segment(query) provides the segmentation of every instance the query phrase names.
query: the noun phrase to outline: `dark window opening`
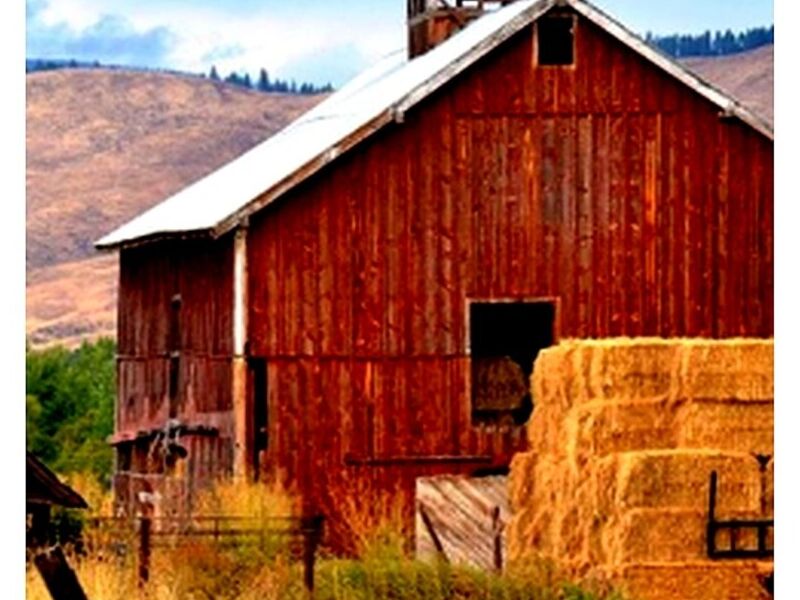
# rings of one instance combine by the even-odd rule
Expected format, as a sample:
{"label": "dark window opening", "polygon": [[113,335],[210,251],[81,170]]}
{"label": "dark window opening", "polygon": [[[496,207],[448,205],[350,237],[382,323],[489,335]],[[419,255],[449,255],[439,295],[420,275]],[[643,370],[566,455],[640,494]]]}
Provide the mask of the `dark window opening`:
{"label": "dark window opening", "polygon": [[249,365],[251,376],[250,405],[252,428],[250,434],[251,438],[251,450],[250,459],[254,478],[257,482],[261,476],[262,455],[268,450],[268,413],[267,364],[264,358],[249,358]]}
{"label": "dark window opening", "polygon": [[172,299],[170,305],[170,312],[168,340],[169,362],[168,392],[169,400],[169,418],[175,418],[177,415],[177,403],[180,385],[180,350],[181,342],[180,317],[182,302],[180,294],[175,294]]}
{"label": "dark window opening", "polygon": [[538,65],[543,66],[555,66],[572,65],[574,61],[574,20],[572,16],[563,16],[551,16],[540,19],[537,25],[538,29]]}
{"label": "dark window opening", "polygon": [[131,471],[133,450],[132,444],[128,443],[117,445],[117,472],[127,472]]}
{"label": "dark window opening", "polygon": [[148,463],[149,461],[149,442],[145,439],[139,439],[133,444],[132,454],[131,471],[137,473],[147,473],[150,471]]}
{"label": "dark window opening", "polygon": [[478,478],[501,476],[507,476],[510,472],[510,467],[507,465],[499,465],[497,466],[483,467],[475,469],[470,475],[471,477]]}
{"label": "dark window opening", "polygon": [[540,350],[554,344],[555,305],[550,302],[476,302],[470,304],[470,342],[472,389],[472,416],[474,422],[521,425],[527,421],[533,409],[533,400],[530,390],[530,382],[534,361]]}

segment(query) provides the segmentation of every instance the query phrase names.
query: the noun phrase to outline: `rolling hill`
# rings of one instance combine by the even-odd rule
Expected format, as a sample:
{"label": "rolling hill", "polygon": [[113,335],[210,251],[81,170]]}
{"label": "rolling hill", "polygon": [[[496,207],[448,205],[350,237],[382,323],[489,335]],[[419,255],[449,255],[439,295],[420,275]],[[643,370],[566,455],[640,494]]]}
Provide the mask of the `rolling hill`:
{"label": "rolling hill", "polygon": [[91,243],[107,232],[266,139],[322,98],[305,96],[264,94],[198,78],[168,74],[114,70],[76,70],[40,72],[26,76],[27,298],[26,330],[32,346],[58,341],[73,344],[84,338],[115,333],[116,256],[96,254]]}
{"label": "rolling hill", "polygon": [[684,61],[687,66],[706,79],[742,102],[752,110],[772,123],[774,119],[773,95],[774,79],[774,45],[768,45],[746,52],[727,56],[707,58],[691,58]]}
{"label": "rolling hill", "polygon": [[[66,70],[27,75],[27,302],[26,327],[29,342],[36,347],[60,342],[71,346],[83,339],[115,334],[117,264],[115,254],[98,255],[91,245],[95,239],[264,140],[321,99],[316,97],[262,94],[203,79],[167,74],[113,70]],[[686,60],[687,65],[705,78],[733,95],[772,122],[773,48],[769,46],[736,55]]]}

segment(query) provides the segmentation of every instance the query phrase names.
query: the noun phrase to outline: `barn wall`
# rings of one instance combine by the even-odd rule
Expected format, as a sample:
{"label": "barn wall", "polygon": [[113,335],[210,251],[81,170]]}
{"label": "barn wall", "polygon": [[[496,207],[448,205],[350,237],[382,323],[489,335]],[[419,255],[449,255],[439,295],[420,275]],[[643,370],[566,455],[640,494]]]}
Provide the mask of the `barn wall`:
{"label": "barn wall", "polygon": [[[191,435],[182,442],[190,449],[188,471],[193,479],[200,480],[211,472],[229,470],[232,438],[231,395],[232,316],[233,296],[232,269],[233,265],[231,236],[216,242],[194,241],[162,242],[121,251],[118,340],[118,391],[116,437],[118,441],[133,439],[141,432],[164,429],[170,414],[169,382],[170,374],[170,351],[178,350],[178,388],[173,403],[176,417],[185,425],[202,428],[206,432],[216,430],[218,435]],[[177,347],[171,347],[171,300],[178,293],[181,299]],[[140,442],[134,451],[133,470],[140,472],[152,471],[155,467],[145,459],[147,447]]]}
{"label": "barn wall", "polygon": [[405,465],[375,469],[342,467],[345,456],[460,455],[490,455],[497,464],[525,445],[515,428],[478,430],[470,425],[466,309],[467,298],[557,297],[560,334],[567,337],[651,336],[686,337],[770,336],[772,332],[772,143],[737,121],[720,119],[717,108],[659,71],[585,20],[579,20],[574,68],[532,67],[534,36],[530,27],[392,125],[252,219],[249,237],[250,353],[267,359],[270,421],[270,462],[305,490],[320,490],[319,472],[368,473],[379,488],[397,484],[413,494],[413,476],[424,469]]}

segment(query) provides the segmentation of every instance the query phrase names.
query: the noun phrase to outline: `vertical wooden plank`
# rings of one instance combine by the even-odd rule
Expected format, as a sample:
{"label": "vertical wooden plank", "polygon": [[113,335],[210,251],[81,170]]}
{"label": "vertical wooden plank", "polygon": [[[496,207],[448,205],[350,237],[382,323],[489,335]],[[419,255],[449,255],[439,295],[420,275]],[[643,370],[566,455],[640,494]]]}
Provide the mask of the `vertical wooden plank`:
{"label": "vertical wooden plank", "polygon": [[625,200],[626,172],[625,168],[627,119],[623,116],[611,116],[609,146],[610,151],[609,226],[610,283],[613,293],[609,295],[610,310],[607,334],[611,336],[623,335],[626,298],[627,289],[617,284],[622,280],[624,269],[624,252]]}
{"label": "vertical wooden plank", "polygon": [[626,281],[630,286],[626,293],[627,302],[625,309],[627,316],[625,327],[626,335],[639,336],[643,334],[643,292],[644,288],[643,241],[642,232],[643,228],[644,174],[644,159],[643,118],[638,112],[637,103],[632,103],[630,108],[632,112],[628,114],[628,137],[626,175],[627,184],[625,197],[626,207],[625,241],[626,251],[624,272]]}
{"label": "vertical wooden plank", "polygon": [[765,140],[759,139],[759,154],[757,158],[763,169],[762,186],[758,193],[758,201],[760,205],[759,237],[761,244],[758,254],[761,258],[760,272],[762,277],[760,287],[763,310],[762,319],[750,331],[750,335],[767,336],[772,336],[774,331],[774,182],[774,146]]}
{"label": "vertical wooden plank", "polygon": [[574,116],[562,116],[557,121],[558,141],[556,158],[557,188],[557,211],[560,215],[555,237],[557,246],[555,251],[558,258],[558,282],[554,288],[563,299],[562,305],[563,317],[572,322],[577,322],[577,312],[578,298],[576,293],[577,287],[576,267],[578,248],[576,239],[577,229],[576,206],[577,202],[576,175],[577,166],[576,155],[576,120]]}
{"label": "vertical wooden plank", "polygon": [[589,116],[578,119],[577,165],[577,228],[578,236],[576,253],[578,264],[575,290],[577,298],[577,336],[586,337],[590,335],[592,319],[592,307],[595,303],[592,272],[593,254],[594,213],[592,203],[592,177],[595,154],[593,146],[593,118]]}
{"label": "vertical wooden plank", "polygon": [[436,303],[439,317],[437,321],[437,337],[436,352],[440,355],[451,355],[457,352],[456,331],[455,322],[459,316],[457,308],[458,300],[456,289],[455,223],[454,196],[454,122],[452,116],[452,101],[442,101],[439,106],[438,117],[440,121],[439,156],[439,168],[436,176],[439,201],[439,226],[436,240],[437,246],[437,286]]}
{"label": "vertical wooden plank", "polygon": [[419,255],[420,275],[418,293],[420,299],[417,314],[421,330],[419,351],[427,357],[435,353],[440,327],[440,314],[437,308],[437,292],[441,283],[436,277],[438,222],[438,214],[441,208],[441,199],[436,189],[434,172],[438,170],[440,153],[436,143],[441,133],[442,124],[437,117],[435,103],[423,115],[420,125],[419,154],[420,178],[419,194],[416,200],[420,206],[419,237],[420,235]]}
{"label": "vertical wooden plank", "polygon": [[540,190],[540,205],[543,240],[542,252],[540,257],[542,268],[542,277],[548,294],[559,295],[558,277],[558,270],[551,267],[558,262],[556,239],[560,225],[559,192],[557,185],[557,144],[558,134],[556,121],[552,118],[546,118],[541,120],[542,128],[541,144],[542,142],[541,161],[539,174]]}

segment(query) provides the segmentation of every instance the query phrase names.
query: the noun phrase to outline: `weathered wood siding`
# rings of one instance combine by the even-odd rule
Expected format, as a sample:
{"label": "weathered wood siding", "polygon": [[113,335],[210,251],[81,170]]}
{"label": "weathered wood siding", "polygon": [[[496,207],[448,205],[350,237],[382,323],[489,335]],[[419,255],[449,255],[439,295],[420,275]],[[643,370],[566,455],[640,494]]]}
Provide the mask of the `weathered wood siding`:
{"label": "weathered wood siding", "polygon": [[[218,469],[230,469],[230,452],[223,447],[232,439],[231,394],[232,317],[233,297],[232,269],[233,265],[231,235],[216,242],[191,241],[155,243],[138,248],[125,249],[121,252],[118,339],[118,393],[116,439],[132,439],[139,432],[163,428],[169,417],[169,380],[171,351],[178,350],[179,383],[173,403],[177,418],[187,425],[218,429],[223,440],[193,436],[183,442],[190,447],[190,472],[193,479],[200,479]],[[181,305],[177,320],[177,340],[171,338],[170,328],[175,326],[171,305],[175,295],[180,295]],[[145,471],[147,465],[137,465],[134,470]]]}
{"label": "weathered wood siding", "polygon": [[662,73],[589,22],[578,21],[575,67],[534,67],[534,28],[525,30],[386,129],[253,218],[249,234],[249,338],[251,355],[267,358],[270,437],[267,463],[316,499],[333,479],[363,478],[379,489],[397,488],[411,502],[414,477],[438,469],[402,464],[377,467],[344,465],[347,454],[362,458],[432,455],[490,455],[495,464],[503,464],[525,443],[519,429],[478,429],[470,423],[466,314],[467,298],[557,297],[560,334],[567,337],[640,336],[769,336],[773,333],[772,142],[737,121],[720,119],[718,108]]}

